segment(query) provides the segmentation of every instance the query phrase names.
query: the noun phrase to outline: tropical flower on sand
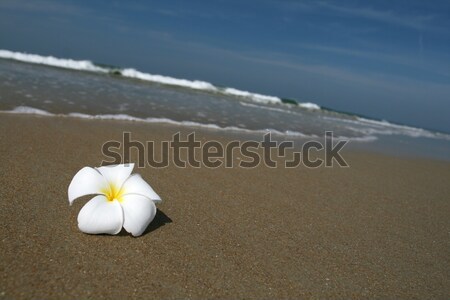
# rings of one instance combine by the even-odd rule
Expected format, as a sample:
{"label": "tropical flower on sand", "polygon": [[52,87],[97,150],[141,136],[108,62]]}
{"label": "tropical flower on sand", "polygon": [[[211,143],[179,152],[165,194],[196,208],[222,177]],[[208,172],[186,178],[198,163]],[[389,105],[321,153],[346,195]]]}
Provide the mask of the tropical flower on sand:
{"label": "tropical flower on sand", "polygon": [[131,163],[129,164],[123,164],[99,167],[97,168],[85,167],[78,171],[72,180],[68,188],[68,199],[71,206],[75,199],[88,195],[96,195],[81,208],[78,217],[78,226],[81,231],[90,234],[116,234],[120,232],[122,227],[134,236],[140,236],[155,217],[156,213],[156,208],[155,203],[161,202],[161,199],[155,192],[147,182],[145,182],[139,174],[131,174],[135,165]]}

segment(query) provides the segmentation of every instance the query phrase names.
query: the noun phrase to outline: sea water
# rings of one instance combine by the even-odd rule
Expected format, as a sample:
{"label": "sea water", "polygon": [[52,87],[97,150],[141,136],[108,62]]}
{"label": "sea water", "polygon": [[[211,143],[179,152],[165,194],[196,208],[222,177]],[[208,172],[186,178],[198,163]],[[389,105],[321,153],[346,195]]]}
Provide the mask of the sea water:
{"label": "sea water", "polygon": [[89,61],[80,61],[0,50],[0,110],[4,112],[38,114],[50,116],[61,115],[79,118],[112,119],[154,123],[170,123],[194,128],[201,127],[211,130],[241,132],[246,134],[271,132],[278,137],[289,138],[317,139],[324,136],[325,131],[332,131],[334,136],[340,139],[348,139],[356,147],[370,148],[376,151],[384,151],[401,155],[406,154],[450,160],[450,135],[443,133],[393,123],[330,110],[313,103],[306,103],[240,90],[230,87],[220,87],[205,81],[181,79],[147,73],[129,68],[121,68],[96,64]]}

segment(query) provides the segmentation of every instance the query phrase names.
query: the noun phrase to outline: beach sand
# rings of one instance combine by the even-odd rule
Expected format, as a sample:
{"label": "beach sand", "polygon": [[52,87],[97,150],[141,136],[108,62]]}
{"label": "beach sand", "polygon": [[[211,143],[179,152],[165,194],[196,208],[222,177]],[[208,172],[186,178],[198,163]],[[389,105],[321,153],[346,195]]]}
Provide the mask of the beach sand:
{"label": "beach sand", "polygon": [[[363,152],[344,152],[350,168],[269,168],[262,165],[254,169],[194,168],[136,169],[152,186],[163,200],[155,219],[143,236],[135,238],[124,232],[117,236],[83,234],[77,227],[77,214],[89,197],[85,197],[70,206],[67,199],[67,187],[75,173],[84,166],[98,166],[102,160],[101,145],[109,139],[121,140],[123,131],[130,131],[134,140],[167,140],[181,128],[175,126],[113,121],[85,120],[71,118],[0,114],[0,239],[0,297],[7,299],[26,299],[229,298],[450,298],[450,163],[430,160],[398,158]],[[196,130],[197,137],[225,141],[230,138],[218,132]],[[182,131],[191,132],[185,126]]]}

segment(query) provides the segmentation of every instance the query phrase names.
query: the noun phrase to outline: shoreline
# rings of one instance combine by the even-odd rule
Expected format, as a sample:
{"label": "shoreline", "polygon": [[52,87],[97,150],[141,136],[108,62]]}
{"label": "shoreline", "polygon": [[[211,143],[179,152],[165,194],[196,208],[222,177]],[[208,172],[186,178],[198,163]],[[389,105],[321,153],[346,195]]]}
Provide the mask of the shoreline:
{"label": "shoreline", "polygon": [[[89,197],[85,197],[69,206],[67,199],[67,187],[74,174],[83,166],[97,166],[102,159],[101,146],[107,140],[120,138],[123,131],[132,132],[134,139],[160,141],[170,137],[180,127],[164,125],[0,114],[0,163],[2,167],[0,205],[1,228],[0,298],[94,298],[98,299],[119,298],[319,298],[444,298],[450,296],[449,257],[450,204],[448,200],[450,172],[450,163],[424,159],[399,158],[360,151],[344,152],[351,168],[284,169],[261,166],[252,169],[232,168],[177,168],[172,165],[164,169],[142,168],[133,171],[141,174],[163,199],[155,219],[142,237],[134,238],[123,232],[117,236],[87,235],[78,231],[76,219],[79,211]],[[202,140],[215,139],[226,143],[230,137],[212,132],[195,130]],[[191,131],[181,127],[181,132]]]}
{"label": "shoreline", "polygon": [[[218,136],[223,137],[229,140],[237,140],[241,141],[250,140],[262,141],[263,135],[270,132],[277,142],[286,141],[294,141],[294,149],[299,150],[301,145],[308,141],[325,141],[324,136],[291,135],[271,129],[261,130],[253,130],[235,127],[220,127],[214,124],[206,124],[188,121],[179,121],[163,118],[155,118],[143,119],[125,115],[88,115],[81,113],[62,114],[58,113],[50,113],[46,111],[29,107],[25,107],[27,111],[4,111],[0,110],[0,116],[4,115],[37,117],[70,119],[83,121],[102,122],[113,126],[130,125],[156,127],[161,127],[173,132],[181,132],[187,134],[193,132],[197,132],[209,136]],[[371,136],[353,138],[343,137],[334,137],[334,141],[347,140],[348,142],[345,147],[346,151],[358,153],[365,153],[390,157],[410,159],[450,162],[450,157],[447,150],[448,141],[444,140],[437,140],[430,138],[419,138],[424,141],[417,141],[418,138],[403,139],[403,144],[411,144],[407,147],[397,143],[397,135],[392,137],[386,136],[377,137],[373,140]],[[430,152],[428,142],[433,143],[433,151]]]}

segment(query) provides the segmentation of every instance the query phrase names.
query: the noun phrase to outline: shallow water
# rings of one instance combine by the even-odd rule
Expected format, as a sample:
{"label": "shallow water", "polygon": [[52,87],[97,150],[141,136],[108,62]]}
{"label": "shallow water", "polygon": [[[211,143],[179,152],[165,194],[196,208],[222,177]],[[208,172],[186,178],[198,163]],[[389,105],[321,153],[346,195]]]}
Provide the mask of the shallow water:
{"label": "shallow water", "polygon": [[93,117],[117,119],[130,119],[151,122],[171,122],[188,126],[200,126],[215,129],[239,131],[248,133],[269,130],[283,137],[322,137],[325,131],[332,131],[336,136],[370,144],[377,140],[382,141],[373,149],[393,149],[398,152],[410,153],[412,148],[421,150],[412,152],[416,156],[430,156],[450,160],[450,136],[417,128],[398,125],[320,109],[310,109],[282,103],[261,103],[250,97],[234,96],[207,90],[201,90],[177,86],[167,85],[109,74],[64,69],[15,61],[7,59],[0,59],[0,110],[6,111],[17,110],[24,113],[40,113],[32,108],[41,110],[54,114],[71,114],[78,117]]}

